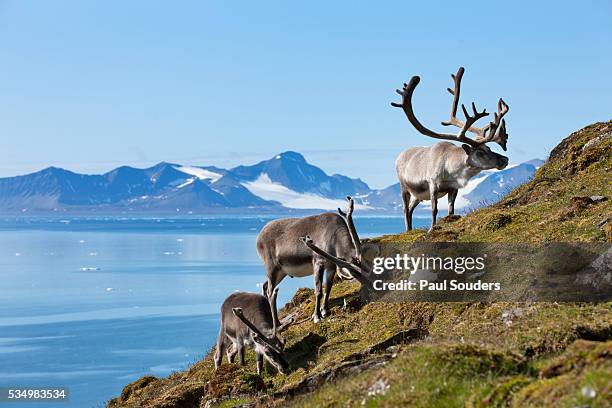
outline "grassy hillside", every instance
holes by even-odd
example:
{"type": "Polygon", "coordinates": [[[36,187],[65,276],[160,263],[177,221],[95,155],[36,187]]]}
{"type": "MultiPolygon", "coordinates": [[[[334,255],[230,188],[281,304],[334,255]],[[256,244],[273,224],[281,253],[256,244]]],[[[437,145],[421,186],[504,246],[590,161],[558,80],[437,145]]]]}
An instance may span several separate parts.
{"type": "MultiPolygon", "coordinates": [[[[298,312],[298,322],[286,332],[287,342],[286,352],[292,369],[287,377],[268,370],[261,376],[255,375],[254,352],[248,353],[248,366],[225,364],[215,373],[211,352],[189,369],[166,378],[144,377],[126,386],[121,395],[108,403],[110,407],[193,407],[254,405],[269,406],[399,406],[559,406],[609,406],[612,398],[612,303],[585,304],[529,303],[361,303],[357,283],[344,283],[334,286],[331,317],[316,325],[310,321],[313,307],[313,293],[302,288],[280,314],[298,312]]],[[[610,175],[612,167],[612,122],[591,125],[569,136],[554,149],[548,163],[540,168],[532,181],[516,190],[496,205],[479,210],[463,218],[445,218],[431,235],[421,231],[380,237],[374,241],[408,245],[417,241],[515,242],[576,241],[612,241],[612,189],[610,175]]]]}

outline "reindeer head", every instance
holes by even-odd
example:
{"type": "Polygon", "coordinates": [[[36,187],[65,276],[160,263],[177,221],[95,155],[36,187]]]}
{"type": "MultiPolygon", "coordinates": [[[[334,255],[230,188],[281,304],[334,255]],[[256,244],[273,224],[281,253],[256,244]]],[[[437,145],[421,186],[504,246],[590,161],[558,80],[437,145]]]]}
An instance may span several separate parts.
{"type": "Polygon", "coordinates": [[[462,146],[468,157],[466,161],[468,165],[481,170],[496,168],[501,170],[508,165],[508,158],[492,151],[486,144],[490,142],[496,142],[506,152],[508,136],[504,117],[510,108],[500,97],[498,103],[498,108],[491,122],[483,128],[474,127],[475,122],[484,117],[489,115],[485,109],[480,113],[473,102],[471,106],[472,114],[468,112],[465,105],[461,105],[465,121],[458,119],[456,115],[459,103],[461,80],[464,73],[464,68],[460,67],[456,75],[451,75],[454,81],[454,89],[448,88],[448,92],[453,95],[453,100],[449,120],[441,123],[445,126],[455,126],[460,128],[459,134],[455,135],[435,132],[422,125],[415,116],[412,105],[412,95],[420,80],[420,76],[413,76],[408,84],[404,84],[403,89],[395,91],[402,96],[402,104],[391,103],[392,106],[402,108],[411,124],[421,133],[432,138],[462,142],[462,146]],[[471,139],[466,136],[467,132],[475,134],[477,138],[471,139]]]}
{"type": "Polygon", "coordinates": [[[275,346],[271,346],[268,342],[269,338],[265,340],[257,334],[255,332],[252,337],[255,347],[256,352],[262,354],[266,360],[282,374],[287,374],[289,370],[289,364],[282,355],[282,351],[281,347],[284,347],[284,344],[277,341],[275,346]]]}
{"type": "Polygon", "coordinates": [[[338,257],[327,252],[316,245],[310,236],[300,237],[302,242],[314,252],[324,258],[333,263],[343,270],[350,274],[350,278],[355,279],[361,283],[369,283],[372,277],[371,268],[360,261],[358,262],[355,260],[350,261],[343,258],[338,257]]]}
{"type": "Polygon", "coordinates": [[[241,320],[251,331],[251,338],[253,341],[256,352],[264,356],[264,358],[282,374],[287,374],[290,366],[283,356],[283,351],[285,344],[285,339],[279,335],[293,322],[293,317],[285,318],[279,327],[276,323],[278,321],[277,316],[276,301],[279,287],[276,287],[269,301],[272,321],[272,329],[265,330],[261,330],[245,317],[241,308],[233,308],[232,310],[235,316],[241,320]]]}
{"type": "Polygon", "coordinates": [[[468,156],[466,160],[467,164],[472,167],[481,170],[486,170],[495,168],[500,170],[505,168],[508,164],[508,158],[500,154],[494,152],[487,146],[483,144],[477,147],[473,147],[467,144],[463,144],[462,147],[468,156]]]}
{"type": "Polygon", "coordinates": [[[352,217],[354,209],[354,201],[349,195],[347,199],[349,203],[346,213],[338,208],[339,213],[346,223],[352,243],[352,249],[345,254],[341,254],[333,255],[316,245],[310,236],[300,237],[300,240],[315,253],[336,265],[338,273],[342,278],[350,280],[355,279],[362,283],[369,281],[371,277],[371,267],[365,263],[365,259],[374,252],[378,252],[378,246],[367,245],[362,245],[356,230],[352,217]]]}
{"type": "Polygon", "coordinates": [[[378,253],[379,249],[376,245],[367,244],[363,245],[357,233],[352,216],[354,209],[354,200],[349,195],[347,199],[349,203],[346,213],[338,207],[338,212],[345,222],[348,229],[352,244],[352,248],[342,253],[334,255],[327,252],[316,245],[310,236],[300,237],[301,241],[314,252],[337,266],[337,271],[341,278],[349,280],[356,279],[362,283],[370,278],[371,266],[367,264],[366,259],[371,257],[373,253],[378,253]]]}

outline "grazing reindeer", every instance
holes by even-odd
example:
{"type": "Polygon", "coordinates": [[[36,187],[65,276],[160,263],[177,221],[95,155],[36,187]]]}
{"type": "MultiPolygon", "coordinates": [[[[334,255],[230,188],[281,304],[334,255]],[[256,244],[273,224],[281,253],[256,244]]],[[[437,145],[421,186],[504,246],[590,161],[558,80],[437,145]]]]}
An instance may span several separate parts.
{"type": "Polygon", "coordinates": [[[500,98],[498,104],[498,110],[491,122],[483,128],[477,128],[473,126],[476,121],[488,115],[485,109],[480,113],[473,102],[471,116],[464,105],[461,106],[465,117],[465,122],[460,120],[456,116],[460,93],[461,80],[465,69],[461,66],[456,75],[452,75],[454,82],[454,89],[447,89],[454,96],[449,120],[441,123],[445,126],[453,125],[461,129],[457,135],[435,132],[423,126],[414,115],[412,104],[412,95],[420,80],[419,76],[413,76],[408,84],[404,84],[403,89],[396,92],[402,96],[402,104],[392,103],[392,106],[402,108],[411,124],[422,134],[437,139],[443,139],[463,143],[460,147],[448,142],[440,142],[430,147],[418,147],[410,148],[401,153],[396,161],[396,168],[399,179],[404,208],[406,230],[412,230],[412,214],[417,205],[424,200],[432,200],[432,230],[436,222],[438,198],[448,194],[449,215],[454,215],[454,205],[458,190],[466,185],[469,180],[483,170],[495,168],[502,169],[508,165],[508,158],[492,151],[485,143],[496,142],[506,151],[507,136],[504,116],[508,111],[508,105],[500,98]],[[474,133],[478,138],[472,140],[466,136],[466,132],[474,133]]]}
{"type": "Polygon", "coordinates": [[[339,214],[328,213],[300,218],[288,218],[271,221],[263,228],[257,239],[257,251],[265,266],[267,275],[266,290],[269,298],[274,289],[286,276],[299,277],[314,275],[315,299],[315,306],[313,316],[313,321],[318,322],[329,315],[329,297],[336,272],[345,279],[353,278],[349,272],[336,267],[334,263],[313,253],[301,243],[300,237],[309,235],[322,244],[325,250],[339,257],[351,260],[361,260],[361,243],[353,222],[352,215],[354,208],[354,202],[351,197],[347,197],[349,204],[347,212],[343,212],[339,209],[339,214]],[[323,305],[321,308],[322,279],[326,270],[325,291],[323,295],[323,305]]]}
{"type": "Polygon", "coordinates": [[[225,349],[229,363],[233,363],[235,355],[238,354],[241,366],[245,364],[244,346],[254,347],[257,354],[257,373],[261,374],[264,358],[282,374],[287,374],[289,365],[283,357],[284,340],[279,335],[293,320],[289,319],[282,324],[277,324],[278,320],[276,305],[276,299],[278,292],[277,287],[269,298],[255,293],[243,292],[236,292],[229,296],[224,302],[221,309],[221,325],[214,359],[216,368],[220,367],[225,349]]]}

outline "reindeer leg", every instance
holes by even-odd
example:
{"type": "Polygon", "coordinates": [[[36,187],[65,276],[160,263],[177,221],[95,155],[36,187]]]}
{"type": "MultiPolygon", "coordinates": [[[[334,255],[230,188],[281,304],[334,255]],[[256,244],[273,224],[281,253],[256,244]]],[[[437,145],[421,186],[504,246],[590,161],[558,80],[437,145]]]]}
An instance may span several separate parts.
{"type": "Polygon", "coordinates": [[[240,365],[244,366],[245,364],[245,350],[242,344],[238,344],[236,345],[238,356],[239,354],[239,359],[240,365]]]}
{"type": "Polygon", "coordinates": [[[257,372],[258,375],[261,375],[263,370],[263,365],[264,361],[263,354],[258,353],[256,362],[257,372]]]}
{"type": "Polygon", "coordinates": [[[429,232],[433,231],[434,227],[436,223],[436,219],[438,211],[437,206],[438,202],[437,193],[437,188],[432,184],[430,184],[430,196],[432,211],[432,223],[429,232]]]}
{"type": "Polygon", "coordinates": [[[410,193],[406,190],[402,190],[401,194],[402,196],[404,211],[404,215],[405,221],[406,231],[408,231],[412,230],[412,214],[410,210],[411,197],[410,193]]]}
{"type": "Polygon", "coordinates": [[[448,211],[448,215],[454,215],[454,210],[455,202],[458,192],[457,188],[456,190],[451,190],[448,194],[448,205],[449,203],[448,211]]]}
{"type": "Polygon", "coordinates": [[[235,355],[237,354],[237,350],[235,345],[233,342],[228,348],[227,353],[227,357],[230,364],[233,364],[234,362],[235,355]]]}
{"type": "MultiPolygon", "coordinates": [[[[281,268],[277,266],[270,267],[269,269],[267,264],[266,266],[268,278],[264,289],[266,293],[267,298],[270,299],[274,290],[280,283],[286,275],[283,273],[281,268]]],[[[280,321],[276,321],[277,326],[280,326],[280,321]]]]}
{"type": "Polygon", "coordinates": [[[225,347],[225,333],[221,330],[218,337],[217,342],[216,349],[214,357],[215,369],[216,369],[220,366],[222,362],[223,354],[225,347]]]}
{"type": "Polygon", "coordinates": [[[329,314],[329,300],[331,289],[333,285],[333,281],[336,273],[336,269],[335,266],[326,270],[325,281],[325,286],[323,298],[323,308],[321,311],[321,317],[326,318],[329,314]]]}
{"type": "Polygon", "coordinates": [[[315,260],[313,267],[314,271],[313,275],[314,279],[315,301],[315,304],[313,316],[313,322],[318,323],[322,318],[320,310],[321,299],[322,283],[323,276],[325,269],[323,262],[319,260],[315,260]]]}
{"type": "Polygon", "coordinates": [[[410,200],[408,212],[408,218],[410,221],[410,229],[412,229],[412,216],[415,209],[420,202],[420,200],[413,196],[412,196],[410,200]]]}

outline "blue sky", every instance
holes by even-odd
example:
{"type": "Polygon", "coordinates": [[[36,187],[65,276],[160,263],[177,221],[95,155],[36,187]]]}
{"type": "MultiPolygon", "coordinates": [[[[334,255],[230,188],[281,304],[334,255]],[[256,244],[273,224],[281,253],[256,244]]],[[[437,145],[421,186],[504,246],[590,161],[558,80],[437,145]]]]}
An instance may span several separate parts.
{"type": "Polygon", "coordinates": [[[60,1],[0,1],[0,177],[21,174],[53,165],[84,172],[103,172],[122,164],[144,167],[163,160],[189,164],[229,166],[258,161],[285,150],[297,150],[329,173],[338,172],[363,179],[375,188],[395,183],[394,159],[404,148],[435,142],[413,131],[400,110],[388,106],[397,96],[393,91],[415,73],[423,77],[414,97],[415,110],[423,123],[436,128],[448,116],[450,76],[461,64],[466,67],[462,91],[463,102],[475,101],[492,112],[500,95],[508,102],[509,159],[514,163],[545,155],[563,137],[589,123],[612,119],[612,1],[554,2],[375,2],[339,1],[332,2],[60,1]]]}

